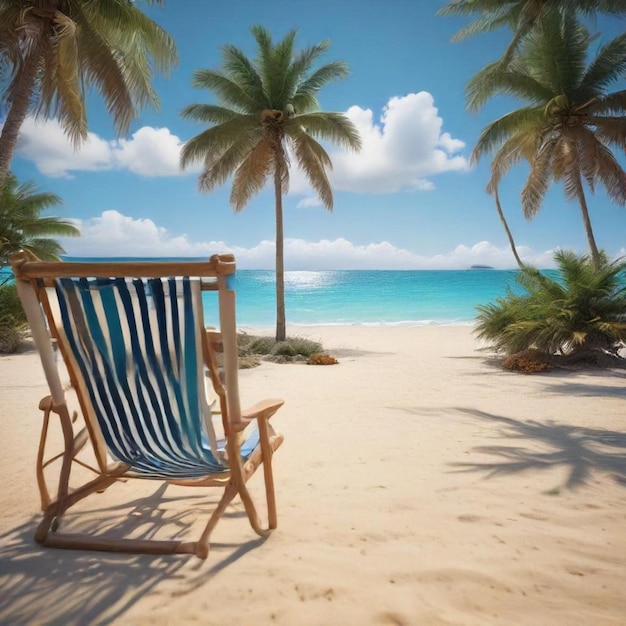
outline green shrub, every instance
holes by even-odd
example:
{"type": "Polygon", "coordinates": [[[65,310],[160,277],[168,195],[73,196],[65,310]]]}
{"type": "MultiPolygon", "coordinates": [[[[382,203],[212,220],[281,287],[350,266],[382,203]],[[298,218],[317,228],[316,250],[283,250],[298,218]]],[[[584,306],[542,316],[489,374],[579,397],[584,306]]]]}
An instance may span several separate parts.
{"type": "Polygon", "coordinates": [[[252,355],[260,355],[268,357],[285,357],[289,359],[300,357],[308,358],[313,354],[321,352],[322,348],[321,344],[304,338],[298,337],[288,338],[284,341],[278,342],[271,336],[261,336],[249,335],[245,333],[238,333],[238,351],[240,357],[246,357],[252,355]]]}
{"type": "Polygon", "coordinates": [[[15,285],[7,285],[9,284],[0,286],[0,318],[8,315],[14,318],[15,323],[21,322],[26,323],[26,316],[17,293],[17,289],[15,285]]]}
{"type": "Polygon", "coordinates": [[[525,291],[524,295],[509,294],[493,303],[479,306],[475,332],[480,339],[487,340],[496,351],[510,355],[533,348],[548,355],[561,355],[574,358],[595,353],[616,355],[626,343],[626,285],[623,274],[626,270],[626,262],[619,260],[610,264],[604,255],[600,267],[596,268],[588,255],[578,256],[571,252],[560,251],[554,255],[558,268],[558,278],[554,280],[534,268],[526,267],[518,273],[518,282],[525,291]]]}
{"type": "Polygon", "coordinates": [[[17,320],[11,315],[0,316],[0,353],[11,353],[16,352],[28,327],[24,321],[17,320]]]}
{"type": "Polygon", "coordinates": [[[286,341],[277,343],[271,353],[276,356],[287,356],[292,357],[299,356],[310,357],[312,354],[320,352],[322,348],[321,344],[304,338],[295,337],[293,338],[288,338],[286,341]]]}
{"type": "Polygon", "coordinates": [[[259,354],[266,355],[271,354],[276,344],[276,340],[271,337],[254,336],[250,338],[250,340],[247,344],[246,348],[250,354],[259,354]]]}

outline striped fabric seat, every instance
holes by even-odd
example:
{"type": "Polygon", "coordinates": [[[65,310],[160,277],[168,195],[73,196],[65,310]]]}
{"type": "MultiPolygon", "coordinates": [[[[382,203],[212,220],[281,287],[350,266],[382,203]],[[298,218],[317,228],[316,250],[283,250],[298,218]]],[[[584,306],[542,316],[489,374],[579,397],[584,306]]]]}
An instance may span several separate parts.
{"type": "MultiPolygon", "coordinates": [[[[204,321],[199,319],[200,279],[185,279],[59,278],[55,282],[63,329],[77,364],[85,380],[96,416],[110,452],[116,459],[128,464],[141,475],[171,479],[199,477],[226,470],[222,450],[217,443],[206,397],[206,378],[198,330],[204,321]]],[[[248,455],[259,440],[256,430],[242,448],[242,455],[248,455]]]]}

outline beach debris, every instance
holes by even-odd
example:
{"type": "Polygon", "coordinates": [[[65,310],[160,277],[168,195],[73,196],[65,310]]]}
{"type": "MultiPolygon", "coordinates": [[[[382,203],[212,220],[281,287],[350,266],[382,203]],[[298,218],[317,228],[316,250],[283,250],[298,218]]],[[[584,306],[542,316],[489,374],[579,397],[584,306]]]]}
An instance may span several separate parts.
{"type": "Polygon", "coordinates": [[[314,365],[330,365],[339,363],[336,358],[330,355],[323,353],[315,353],[310,355],[308,359],[307,364],[314,365]]]}
{"type": "Polygon", "coordinates": [[[502,364],[503,368],[512,371],[528,374],[537,373],[552,370],[551,360],[549,355],[537,349],[529,348],[513,354],[505,358],[502,364]]]}

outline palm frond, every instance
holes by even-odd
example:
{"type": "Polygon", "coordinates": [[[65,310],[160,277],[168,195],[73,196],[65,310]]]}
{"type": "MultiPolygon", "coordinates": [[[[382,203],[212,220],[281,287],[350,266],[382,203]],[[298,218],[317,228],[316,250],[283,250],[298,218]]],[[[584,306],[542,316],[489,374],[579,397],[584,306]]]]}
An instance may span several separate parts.
{"type": "Polygon", "coordinates": [[[230,199],[231,206],[235,212],[241,211],[253,196],[262,189],[274,158],[274,147],[272,139],[266,134],[254,147],[242,161],[235,173],[230,199]]]}
{"type": "Polygon", "coordinates": [[[484,33],[492,32],[511,23],[511,18],[510,7],[500,5],[495,7],[493,11],[489,13],[485,13],[480,17],[474,20],[459,30],[452,38],[453,43],[484,33]]]}
{"type": "Polygon", "coordinates": [[[52,238],[57,237],[73,237],[81,234],[72,222],[53,216],[42,217],[41,213],[48,208],[61,203],[60,197],[50,193],[37,192],[36,185],[31,182],[19,183],[14,175],[10,174],[0,194],[0,264],[6,264],[8,254],[24,249],[30,252],[37,258],[49,260],[58,260],[58,256],[64,251],[61,245],[52,238]]]}
{"type": "Polygon", "coordinates": [[[626,90],[615,92],[603,95],[598,97],[590,104],[589,109],[592,114],[601,117],[605,117],[615,115],[622,119],[626,116],[626,90]]]}
{"type": "Polygon", "coordinates": [[[501,148],[507,141],[512,140],[517,143],[532,141],[535,147],[540,146],[540,130],[545,122],[543,107],[526,107],[504,115],[490,124],[482,131],[470,158],[472,164],[477,163],[481,157],[501,148]]]}
{"type": "MultiPolygon", "coordinates": [[[[621,206],[626,206],[626,172],[614,155],[608,148],[600,143],[596,143],[595,162],[589,176],[593,175],[604,187],[611,201],[621,206]]],[[[589,165],[585,164],[585,173],[589,165]]]]}
{"type": "Polygon", "coordinates": [[[240,113],[236,112],[229,108],[210,104],[193,104],[184,108],[181,114],[182,118],[194,121],[217,124],[227,123],[235,120],[239,123],[243,122],[244,117],[250,118],[252,116],[246,116],[240,113]]]}
{"type": "Polygon", "coordinates": [[[181,151],[180,164],[183,169],[196,162],[212,162],[227,150],[239,144],[250,150],[255,139],[261,136],[261,130],[253,116],[243,116],[236,113],[231,119],[209,128],[185,143],[181,151]]]}
{"type": "Polygon", "coordinates": [[[346,149],[359,150],[361,146],[361,139],[356,127],[348,117],[341,113],[329,112],[314,112],[296,116],[288,123],[295,126],[299,129],[305,129],[305,131],[315,137],[333,142],[346,149]]]}
{"type": "Polygon", "coordinates": [[[120,133],[126,133],[135,114],[132,96],[125,82],[125,76],[121,65],[118,60],[119,55],[109,47],[107,40],[84,18],[77,25],[77,35],[81,52],[81,75],[86,88],[96,85],[105,101],[107,109],[111,114],[120,133]]]}
{"type": "Polygon", "coordinates": [[[531,133],[519,132],[514,135],[504,142],[500,148],[493,157],[491,165],[491,177],[487,186],[489,193],[495,188],[509,171],[513,165],[517,164],[520,160],[525,159],[530,163],[536,151],[540,139],[536,133],[531,133]]]}
{"type": "Polygon", "coordinates": [[[297,162],[304,172],[309,182],[327,210],[332,211],[333,205],[333,196],[331,187],[326,172],[326,168],[332,166],[330,158],[321,145],[317,142],[305,132],[300,132],[291,136],[292,143],[297,162]]]}
{"type": "MultiPolygon", "coordinates": [[[[330,82],[346,78],[349,74],[349,70],[347,64],[341,61],[335,61],[319,68],[299,84],[295,93],[294,100],[300,104],[299,100],[313,95],[330,82]]],[[[298,110],[305,112],[308,110],[300,107],[299,105],[298,110]]]]}
{"type": "Polygon", "coordinates": [[[617,37],[601,47],[594,59],[592,59],[582,77],[580,84],[581,98],[599,97],[609,85],[617,81],[623,76],[626,69],[626,34],[617,37]]]}
{"type": "Polygon", "coordinates": [[[248,142],[241,141],[233,144],[220,153],[212,153],[206,157],[203,170],[199,178],[198,186],[201,192],[211,192],[218,186],[224,183],[228,180],[236,173],[237,169],[252,149],[256,142],[252,139],[248,142]]]}
{"type": "Polygon", "coordinates": [[[482,69],[468,81],[465,91],[468,110],[475,111],[481,108],[488,100],[497,95],[515,96],[533,105],[544,104],[554,96],[553,90],[533,76],[522,70],[503,66],[499,61],[489,65],[482,69]]]}
{"type": "Polygon", "coordinates": [[[626,152],[626,117],[602,117],[590,116],[587,121],[590,129],[595,129],[593,131],[597,141],[608,147],[614,145],[626,152]]]}
{"type": "Polygon", "coordinates": [[[549,188],[551,182],[553,171],[552,166],[555,152],[558,146],[558,141],[555,139],[545,143],[535,157],[530,163],[531,168],[530,173],[524,186],[521,193],[522,207],[524,215],[527,219],[532,219],[537,213],[549,188]]]}
{"type": "Polygon", "coordinates": [[[589,33],[586,27],[575,19],[574,15],[570,13],[562,14],[557,11],[547,11],[537,26],[530,31],[522,44],[518,54],[510,66],[532,76],[554,95],[565,94],[570,100],[574,99],[585,70],[586,56],[590,41],[589,33]]]}
{"type": "Polygon", "coordinates": [[[125,56],[140,52],[149,56],[156,71],[166,74],[178,64],[178,55],[174,40],[167,32],[132,3],[124,2],[81,2],[82,13],[95,30],[106,35],[107,39],[113,48],[120,51],[125,56]]]}
{"type": "Polygon", "coordinates": [[[226,77],[234,83],[239,86],[241,90],[247,94],[249,100],[255,103],[263,102],[266,106],[270,106],[263,89],[262,81],[254,65],[239,48],[232,45],[222,46],[223,66],[223,71],[226,77]]]}
{"type": "Polygon", "coordinates": [[[46,117],[51,116],[57,118],[74,145],[78,146],[87,136],[87,124],[84,97],[80,86],[78,41],[72,32],[60,36],[53,42],[44,58],[41,74],[38,109],[38,113],[46,117]]]}
{"type": "Polygon", "coordinates": [[[251,114],[266,106],[267,100],[260,102],[254,98],[254,94],[247,91],[243,85],[236,82],[230,77],[221,72],[209,69],[200,69],[193,72],[192,79],[192,85],[197,88],[203,88],[215,93],[218,99],[224,106],[231,107],[239,112],[251,114]]]}
{"type": "Polygon", "coordinates": [[[170,35],[133,5],[121,2],[80,3],[81,10],[70,15],[75,22],[80,55],[80,72],[87,85],[95,84],[105,99],[108,109],[112,114],[119,132],[126,133],[137,109],[148,105],[158,106],[158,99],[150,81],[155,70],[166,74],[177,62],[176,46],[170,35]]]}
{"type": "Polygon", "coordinates": [[[577,10],[586,15],[592,15],[599,12],[611,15],[622,15],[626,13],[626,0],[560,0],[571,10],[577,10]]]}
{"type": "Polygon", "coordinates": [[[291,71],[295,76],[302,77],[306,77],[309,73],[316,60],[322,55],[327,52],[330,47],[330,40],[325,40],[314,45],[306,47],[294,56],[291,65],[291,71]]]}
{"type": "Polygon", "coordinates": [[[290,67],[294,52],[295,30],[290,31],[274,46],[268,31],[264,27],[254,26],[251,31],[257,42],[259,50],[258,63],[259,72],[268,108],[282,109],[285,103],[291,98],[290,87],[295,86],[288,80],[290,67]]]}

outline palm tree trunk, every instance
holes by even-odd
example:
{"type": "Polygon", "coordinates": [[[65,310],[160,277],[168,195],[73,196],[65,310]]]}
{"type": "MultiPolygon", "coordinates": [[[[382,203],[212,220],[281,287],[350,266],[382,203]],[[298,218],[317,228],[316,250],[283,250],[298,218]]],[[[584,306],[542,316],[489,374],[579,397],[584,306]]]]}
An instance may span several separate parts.
{"type": "Polygon", "coordinates": [[[581,178],[579,174],[576,179],[577,191],[576,196],[577,196],[581,210],[585,232],[586,234],[593,264],[596,269],[599,269],[601,262],[601,256],[597,247],[590,220],[585,196],[581,178]]]}
{"type": "Polygon", "coordinates": [[[28,113],[31,98],[33,93],[35,80],[46,44],[45,37],[40,35],[37,43],[33,46],[24,63],[19,82],[15,90],[8,113],[0,134],[0,190],[4,185],[9,175],[12,158],[16,148],[19,131],[28,113]]]}
{"type": "Polygon", "coordinates": [[[497,212],[505,230],[512,252],[517,263],[520,269],[522,269],[525,267],[519,256],[517,252],[515,243],[511,232],[509,228],[506,220],[500,203],[498,191],[497,187],[495,187],[493,193],[496,205],[497,212]]]}
{"type": "Polygon", "coordinates": [[[276,278],[276,341],[285,341],[286,337],[286,327],[284,293],[284,244],[283,221],[282,190],[282,185],[280,173],[280,169],[276,167],[274,176],[275,200],[276,238],[275,244],[276,256],[276,266],[275,270],[276,278]]]}

